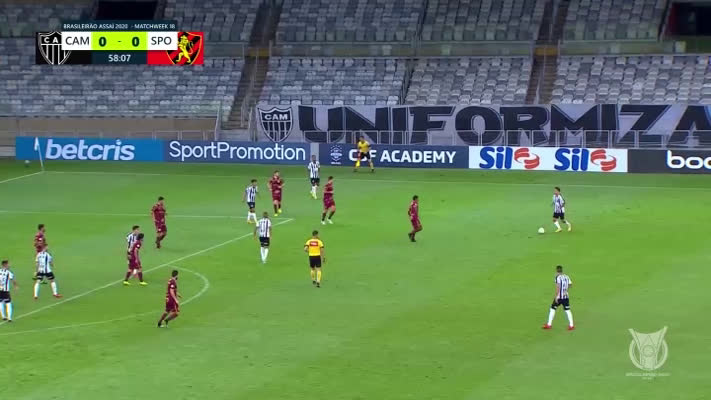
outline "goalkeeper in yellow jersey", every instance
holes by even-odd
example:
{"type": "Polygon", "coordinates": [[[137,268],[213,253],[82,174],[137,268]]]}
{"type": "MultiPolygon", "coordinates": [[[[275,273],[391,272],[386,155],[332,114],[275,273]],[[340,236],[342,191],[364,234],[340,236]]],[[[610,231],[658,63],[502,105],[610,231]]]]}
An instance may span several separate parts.
{"type": "Polygon", "coordinates": [[[361,161],[367,159],[370,166],[371,172],[375,172],[374,165],[370,153],[370,143],[362,136],[360,136],[357,143],[358,152],[358,156],[356,162],[354,172],[358,171],[360,167],[361,161]]]}

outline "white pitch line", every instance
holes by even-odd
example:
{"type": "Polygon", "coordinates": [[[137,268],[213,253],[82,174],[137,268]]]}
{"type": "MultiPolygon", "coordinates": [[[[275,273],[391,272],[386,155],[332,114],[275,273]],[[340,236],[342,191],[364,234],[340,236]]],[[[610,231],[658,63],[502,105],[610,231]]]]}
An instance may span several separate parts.
{"type": "MultiPolygon", "coordinates": [[[[67,325],[19,331],[15,331],[3,333],[0,333],[0,336],[9,336],[28,333],[33,333],[50,331],[68,329],[73,329],[110,323],[117,322],[155,313],[157,314],[154,310],[141,313],[133,314],[126,316],[107,320],[67,325]]],[[[181,306],[187,304],[200,297],[210,289],[210,283],[206,276],[195,271],[185,268],[174,266],[171,267],[192,273],[200,278],[203,282],[203,286],[199,292],[186,300],[181,302],[181,306]]]]}
{"type": "MultiPolygon", "coordinates": [[[[0,213],[11,214],[41,214],[64,215],[89,216],[105,216],[128,217],[150,217],[150,215],[146,213],[141,214],[139,213],[103,213],[81,212],[44,211],[7,210],[0,210],[0,213]]],[[[244,219],[244,216],[228,215],[192,215],[172,214],[168,214],[169,217],[174,218],[194,218],[198,219],[203,218],[215,218],[238,219],[244,219]]],[[[271,217],[271,219],[286,219],[282,217],[271,217]]]]}
{"type": "MultiPolygon", "coordinates": [[[[339,178],[346,181],[358,181],[374,183],[380,182],[385,183],[411,183],[420,184],[424,183],[439,184],[465,184],[484,185],[507,186],[551,186],[551,183],[484,182],[461,180],[463,181],[429,180],[403,180],[381,179],[339,178]]],[[[221,175],[183,174],[120,172],[92,171],[47,171],[47,173],[58,174],[82,174],[115,175],[144,176],[171,176],[190,177],[213,178],[231,178],[229,179],[252,177],[252,175],[221,175]]],[[[655,190],[659,189],[676,190],[695,190],[710,191],[711,187],[683,187],[661,186],[649,186],[609,185],[587,184],[565,184],[566,187],[601,188],[628,189],[648,189],[655,190]]]]}
{"type": "Polygon", "coordinates": [[[21,179],[26,178],[40,174],[41,174],[45,171],[40,171],[38,172],[32,173],[19,176],[7,179],[0,181],[0,184],[17,180],[21,179]]]}
{"type": "MultiPolygon", "coordinates": [[[[86,296],[93,293],[123,282],[123,278],[87,291],[67,298],[63,300],[50,304],[27,313],[18,316],[13,320],[16,320],[36,314],[40,312],[57,306],[86,296]]],[[[144,271],[146,273],[177,263],[184,260],[210,251],[245,238],[253,235],[253,233],[249,233],[244,235],[234,238],[213,246],[204,249],[151,268],[144,271]]],[[[294,219],[290,218],[273,224],[276,226],[287,223],[292,221],[294,219]]],[[[6,324],[6,322],[1,322],[0,326],[6,324]]]]}

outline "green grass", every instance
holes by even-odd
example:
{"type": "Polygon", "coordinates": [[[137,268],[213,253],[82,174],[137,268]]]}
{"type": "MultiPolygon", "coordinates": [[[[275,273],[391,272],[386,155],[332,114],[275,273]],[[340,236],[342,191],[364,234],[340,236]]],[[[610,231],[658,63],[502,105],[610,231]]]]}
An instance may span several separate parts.
{"type": "MultiPolygon", "coordinates": [[[[322,227],[319,222],[321,202],[309,199],[305,167],[285,168],[284,219],[277,219],[268,265],[260,266],[258,244],[250,237],[240,197],[249,177],[258,177],[263,188],[257,211],[269,210],[264,183],[274,167],[227,165],[52,163],[46,173],[0,183],[0,222],[3,232],[0,256],[11,260],[21,288],[13,294],[17,321],[0,326],[0,341],[4,355],[0,386],[7,399],[391,399],[703,399],[711,392],[708,370],[709,294],[711,179],[699,176],[629,175],[381,169],[375,174],[354,174],[347,168],[325,168],[323,174],[336,176],[336,225],[322,227]],[[160,252],[148,246],[141,253],[149,287],[106,285],[121,279],[125,271],[125,233],[137,222],[153,238],[149,209],[159,194],[167,197],[169,234],[160,252]],[[182,315],[166,331],[154,328],[164,303],[165,284],[171,267],[189,268],[209,279],[209,289],[182,308],[182,315]],[[629,328],[649,333],[668,325],[669,359],[659,371],[670,375],[649,380],[625,375],[637,371],[628,358],[629,328]],[[54,300],[44,285],[38,302],[32,301],[32,239],[37,223],[45,223],[63,301],[54,300]],[[554,266],[562,263],[575,283],[570,296],[578,330],[568,333],[564,313],[557,313],[553,331],[541,331],[553,293],[554,266]],[[321,229],[327,251],[323,289],[312,288],[302,247],[313,228],[321,229]],[[550,201],[554,184],[562,186],[575,232],[551,234],[550,201]],[[415,244],[408,242],[407,207],[412,194],[420,195],[423,230],[415,244]],[[234,241],[197,255],[192,254],[230,240],[234,241]],[[535,234],[539,225],[547,229],[546,235],[535,234]]],[[[184,300],[206,288],[199,275],[183,270],[179,283],[184,300]]],[[[0,162],[0,181],[37,171],[13,162],[0,162]]]]}

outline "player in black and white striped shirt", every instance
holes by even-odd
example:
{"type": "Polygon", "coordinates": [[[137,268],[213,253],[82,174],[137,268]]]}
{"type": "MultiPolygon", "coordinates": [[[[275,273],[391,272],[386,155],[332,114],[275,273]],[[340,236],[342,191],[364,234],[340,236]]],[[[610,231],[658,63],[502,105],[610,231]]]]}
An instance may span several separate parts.
{"type": "Polygon", "coordinates": [[[262,218],[258,221],[254,231],[255,240],[258,236],[260,243],[260,251],[262,263],[266,263],[269,250],[270,241],[272,229],[272,223],[267,212],[264,212],[262,218]]]}
{"type": "Polygon", "coordinates": [[[10,269],[8,260],[4,260],[1,262],[0,275],[0,315],[3,321],[12,322],[13,307],[12,305],[10,292],[11,288],[17,288],[14,275],[10,269]]]}
{"type": "Polygon", "coordinates": [[[257,222],[257,219],[255,210],[256,204],[256,199],[258,195],[257,179],[252,179],[249,185],[245,189],[243,196],[243,202],[246,202],[248,207],[247,223],[249,224],[257,222]]]}
{"type": "Polygon", "coordinates": [[[560,225],[560,221],[566,223],[568,227],[568,232],[572,231],[572,226],[570,222],[565,218],[565,200],[561,194],[559,186],[554,188],[553,203],[554,212],[553,215],[553,222],[556,228],[556,232],[561,232],[562,230],[560,225]]]}
{"type": "Polygon", "coordinates": [[[126,236],[127,248],[127,254],[130,253],[130,250],[133,245],[137,240],[137,237],[140,232],[139,226],[135,224],[132,228],[131,232],[126,236]]]}
{"type": "Polygon", "coordinates": [[[556,287],[556,292],[552,304],[550,308],[548,322],[543,327],[543,329],[551,329],[556,310],[557,307],[562,305],[568,318],[569,324],[568,330],[575,330],[572,313],[570,309],[568,289],[572,286],[572,281],[569,276],[563,273],[563,267],[559,265],[556,268],[556,275],[555,279],[556,287]]]}
{"type": "Polygon", "coordinates": [[[36,279],[34,287],[34,300],[38,298],[40,286],[40,281],[45,278],[50,281],[50,285],[55,298],[60,298],[63,296],[58,293],[58,289],[55,280],[55,276],[53,272],[53,258],[48,251],[46,245],[44,245],[41,250],[36,256],[36,279]]]}
{"type": "Polygon", "coordinates": [[[307,167],[309,171],[309,176],[311,184],[311,195],[313,199],[317,199],[317,190],[320,183],[320,163],[316,160],[316,155],[311,155],[311,161],[307,167]]]}

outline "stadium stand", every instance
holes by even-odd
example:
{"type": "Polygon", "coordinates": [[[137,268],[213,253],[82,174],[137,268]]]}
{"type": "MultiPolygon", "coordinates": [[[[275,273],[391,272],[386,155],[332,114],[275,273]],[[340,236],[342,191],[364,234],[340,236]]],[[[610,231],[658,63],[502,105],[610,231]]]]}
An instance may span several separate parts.
{"type": "Polygon", "coordinates": [[[522,57],[495,57],[491,58],[455,58],[420,60],[415,67],[405,101],[408,104],[523,104],[526,96],[527,88],[531,72],[531,59],[522,57]]]}
{"type": "Polygon", "coordinates": [[[271,58],[266,80],[259,102],[269,104],[290,104],[323,105],[337,104],[374,105],[397,104],[400,98],[405,74],[405,61],[395,59],[327,58],[302,59],[296,58],[271,58]]]}
{"type": "Polygon", "coordinates": [[[664,55],[662,56],[591,56],[561,57],[559,61],[557,77],[554,83],[552,102],[557,103],[692,103],[711,104],[711,73],[708,56],[680,56],[664,55]]]}
{"type": "Polygon", "coordinates": [[[277,40],[282,42],[309,41],[404,41],[414,39],[424,6],[423,0],[284,0],[281,16],[277,32],[277,40]]]}
{"type": "Polygon", "coordinates": [[[76,0],[72,1],[62,0],[31,1],[3,0],[0,4],[0,37],[33,37],[36,31],[51,31],[59,28],[62,20],[79,20],[83,18],[90,8],[92,1],[88,0],[76,0]]]}
{"type": "Polygon", "coordinates": [[[167,0],[164,16],[167,20],[177,20],[180,29],[205,32],[208,41],[224,41],[247,42],[250,37],[256,18],[259,7],[264,0],[204,0],[197,6],[194,0],[167,0]]]}
{"type": "Polygon", "coordinates": [[[654,39],[658,36],[659,30],[667,3],[667,0],[571,0],[564,28],[564,39],[573,40],[599,40],[622,39],[654,39]]]}
{"type": "Polygon", "coordinates": [[[497,40],[534,40],[537,36],[544,12],[546,0],[429,0],[422,33],[422,39],[426,41],[497,40]]]}
{"type": "Polygon", "coordinates": [[[243,59],[205,58],[205,65],[186,68],[147,66],[84,66],[58,67],[34,65],[34,50],[33,39],[6,39],[0,41],[0,54],[9,54],[0,58],[0,92],[6,95],[0,97],[0,108],[8,108],[13,115],[63,114],[70,115],[129,115],[138,116],[161,115],[169,116],[192,115],[215,115],[220,104],[226,112],[232,105],[243,66],[243,59]]]}

